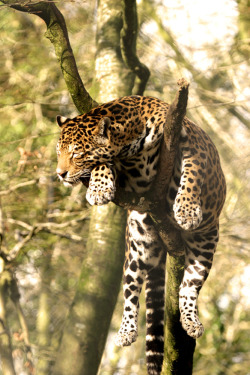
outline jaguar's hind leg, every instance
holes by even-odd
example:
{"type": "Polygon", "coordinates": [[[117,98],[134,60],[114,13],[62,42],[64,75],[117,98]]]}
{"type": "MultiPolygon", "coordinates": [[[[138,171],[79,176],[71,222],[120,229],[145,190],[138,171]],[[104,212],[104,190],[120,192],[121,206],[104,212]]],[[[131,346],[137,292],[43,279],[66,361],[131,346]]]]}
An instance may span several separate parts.
{"type": "Polygon", "coordinates": [[[203,326],[199,319],[197,309],[197,300],[199,292],[211,269],[213,257],[218,241],[218,226],[215,226],[206,233],[197,234],[191,233],[185,234],[184,240],[186,245],[185,268],[183,280],[180,286],[179,297],[179,302],[182,326],[187,331],[188,335],[196,339],[202,335],[204,331],[203,326]]]}
{"type": "Polygon", "coordinates": [[[139,297],[143,283],[148,272],[155,267],[157,267],[161,258],[162,250],[161,243],[152,223],[151,218],[146,214],[141,214],[136,211],[131,211],[128,216],[126,238],[126,258],[124,266],[123,288],[124,298],[124,311],[121,326],[116,338],[116,344],[119,346],[127,346],[136,340],[138,332],[137,322],[139,307],[139,297]]]}

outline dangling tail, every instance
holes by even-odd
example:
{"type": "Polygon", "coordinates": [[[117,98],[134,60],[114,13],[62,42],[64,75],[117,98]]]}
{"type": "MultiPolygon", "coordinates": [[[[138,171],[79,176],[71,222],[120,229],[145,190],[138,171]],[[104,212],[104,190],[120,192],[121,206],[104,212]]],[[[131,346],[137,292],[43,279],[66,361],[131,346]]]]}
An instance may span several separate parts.
{"type": "Polygon", "coordinates": [[[146,281],[146,325],[147,329],[146,340],[146,351],[147,369],[149,375],[160,375],[162,367],[164,352],[164,322],[165,280],[165,264],[164,259],[158,267],[154,268],[148,273],[146,281]]]}

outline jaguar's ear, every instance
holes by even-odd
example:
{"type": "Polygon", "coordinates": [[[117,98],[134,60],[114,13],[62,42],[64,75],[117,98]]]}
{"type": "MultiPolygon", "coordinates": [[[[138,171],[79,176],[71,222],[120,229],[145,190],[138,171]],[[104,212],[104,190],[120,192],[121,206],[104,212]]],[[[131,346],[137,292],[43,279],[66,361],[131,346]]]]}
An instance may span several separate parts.
{"type": "Polygon", "coordinates": [[[105,145],[108,143],[109,139],[109,130],[111,122],[110,118],[108,117],[103,117],[99,122],[97,126],[96,139],[97,143],[101,145],[105,145]]]}
{"type": "Polygon", "coordinates": [[[61,127],[69,120],[69,119],[63,116],[59,116],[59,114],[56,118],[57,122],[60,128],[61,127]]]}

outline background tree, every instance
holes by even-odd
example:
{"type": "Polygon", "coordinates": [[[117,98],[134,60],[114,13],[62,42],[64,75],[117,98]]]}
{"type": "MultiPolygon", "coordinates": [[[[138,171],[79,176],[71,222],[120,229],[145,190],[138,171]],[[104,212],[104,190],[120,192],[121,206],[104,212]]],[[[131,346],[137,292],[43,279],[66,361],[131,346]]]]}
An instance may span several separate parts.
{"type": "MultiPolygon", "coordinates": [[[[86,248],[87,256],[83,263],[77,289],[66,323],[60,348],[57,357],[53,373],[60,375],[71,373],[73,375],[84,374],[95,375],[98,370],[105,344],[112,315],[120,287],[125,245],[124,239],[126,219],[126,211],[112,204],[100,207],[93,207],[91,217],[86,248]]],[[[95,65],[96,77],[99,91],[98,100],[103,103],[117,97],[131,94],[135,76],[125,65],[121,56],[120,43],[120,33],[123,25],[121,17],[121,4],[114,0],[101,0],[98,5],[97,28],[97,52],[95,65]]]]}
{"type": "MultiPolygon", "coordinates": [[[[1,38],[1,97],[1,190],[4,240],[2,246],[3,251],[15,255],[15,274],[19,282],[20,299],[28,324],[34,357],[53,363],[65,317],[75,292],[82,259],[87,255],[82,246],[87,237],[86,204],[83,198],[84,192],[77,188],[70,192],[53,179],[56,162],[54,148],[58,136],[54,121],[59,107],[61,115],[76,115],[58,68],[56,57],[50,43],[43,38],[44,25],[38,18],[15,12],[2,6],[0,16],[1,38]],[[36,317],[38,309],[48,320],[44,326],[49,335],[50,343],[44,347],[37,345],[36,317]],[[46,299],[38,298],[42,291],[47,293],[46,299]],[[49,272],[50,278],[42,272],[43,267],[49,272]]],[[[191,82],[188,115],[209,132],[219,148],[228,182],[228,198],[221,224],[222,231],[220,246],[216,255],[214,267],[200,297],[200,313],[206,329],[205,335],[197,342],[196,358],[194,372],[200,375],[235,373],[245,375],[249,366],[247,351],[249,346],[247,309],[249,302],[246,289],[249,270],[246,266],[249,235],[246,225],[249,213],[247,165],[249,161],[248,149],[247,84],[247,55],[240,50],[249,51],[245,35],[238,32],[238,20],[246,19],[247,12],[237,9],[237,3],[231,0],[220,3],[224,11],[216,12],[209,19],[210,9],[206,9],[206,17],[202,18],[203,11],[195,1],[187,6],[180,1],[168,7],[158,1],[155,14],[142,1],[139,5],[140,25],[138,51],[142,61],[146,61],[151,71],[151,76],[146,94],[169,100],[175,90],[175,82],[182,75],[187,76],[191,82]],[[221,21],[215,28],[218,37],[211,37],[218,13],[221,21]],[[194,37],[192,31],[199,22],[199,28],[194,37]],[[206,35],[205,43],[200,41],[199,35],[206,35]],[[206,79],[206,86],[199,81],[202,77],[206,79]],[[191,20],[189,26],[183,29],[187,20],[191,20]]],[[[86,78],[86,86],[89,90],[94,75],[95,35],[95,2],[81,5],[65,3],[59,5],[67,19],[74,53],[79,64],[79,74],[86,78]]],[[[120,350],[113,347],[112,341],[113,331],[117,330],[121,315],[119,303],[111,325],[107,348],[108,355],[104,356],[100,374],[110,374],[116,371],[146,373],[143,364],[144,353],[143,334],[132,347],[120,350]]],[[[31,365],[26,356],[26,347],[17,317],[17,311],[9,301],[6,306],[12,344],[14,351],[16,372],[31,372],[31,365]]],[[[99,77],[90,92],[93,97],[97,97],[99,77]]]]}

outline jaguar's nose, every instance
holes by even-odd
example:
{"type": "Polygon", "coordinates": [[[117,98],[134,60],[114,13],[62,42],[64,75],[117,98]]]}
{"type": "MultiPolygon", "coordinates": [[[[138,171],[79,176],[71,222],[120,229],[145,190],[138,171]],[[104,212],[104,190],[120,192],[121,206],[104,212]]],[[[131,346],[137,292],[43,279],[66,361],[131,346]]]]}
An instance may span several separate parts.
{"type": "Polygon", "coordinates": [[[59,178],[64,179],[66,176],[68,172],[64,170],[62,170],[58,168],[56,171],[59,178]]]}

